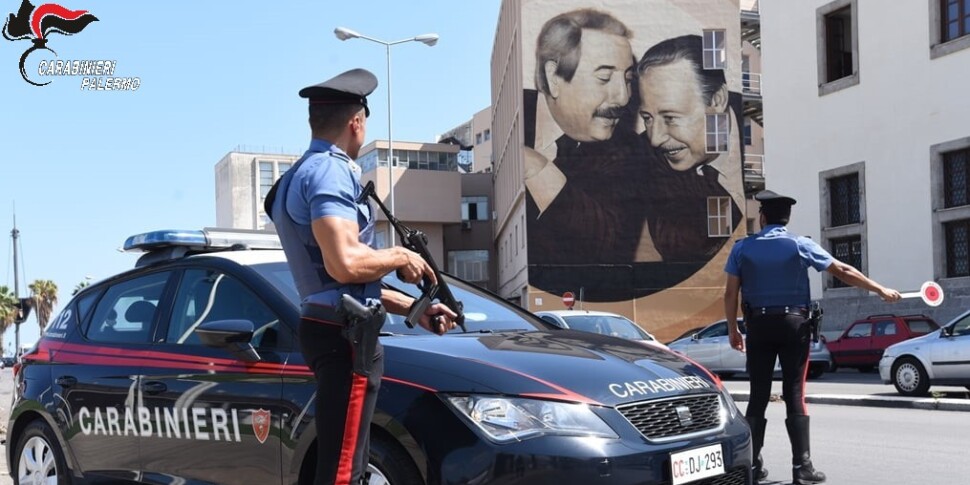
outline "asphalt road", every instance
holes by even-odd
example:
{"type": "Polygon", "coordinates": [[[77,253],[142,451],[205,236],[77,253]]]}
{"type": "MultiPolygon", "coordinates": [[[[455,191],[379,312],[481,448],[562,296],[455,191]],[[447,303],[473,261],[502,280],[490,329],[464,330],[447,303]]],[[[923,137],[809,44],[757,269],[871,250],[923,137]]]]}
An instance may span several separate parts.
{"type": "MultiPolygon", "coordinates": [[[[882,384],[878,372],[862,373],[854,369],[841,369],[836,372],[829,372],[817,379],[808,379],[806,386],[807,394],[833,394],[896,397],[900,396],[892,384],[882,384]]],[[[958,386],[932,386],[929,391],[936,394],[940,397],[959,399],[963,398],[970,399],[970,393],[966,388],[958,386]]],[[[749,383],[745,374],[739,374],[723,381],[726,387],[731,391],[749,391],[749,383]]],[[[773,382],[772,390],[773,394],[781,394],[781,378],[779,372],[773,382]]]]}

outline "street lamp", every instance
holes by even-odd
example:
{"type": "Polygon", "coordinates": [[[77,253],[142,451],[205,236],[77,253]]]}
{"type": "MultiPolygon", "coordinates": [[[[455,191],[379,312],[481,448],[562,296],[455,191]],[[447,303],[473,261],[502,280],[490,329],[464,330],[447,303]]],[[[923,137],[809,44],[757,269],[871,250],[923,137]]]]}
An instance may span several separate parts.
{"type": "MultiPolygon", "coordinates": [[[[336,27],[333,34],[341,41],[358,38],[371,41],[385,46],[386,50],[387,70],[387,100],[388,106],[387,110],[388,126],[388,154],[389,206],[390,212],[394,214],[394,187],[393,168],[394,164],[393,149],[392,126],[391,89],[391,69],[390,46],[410,42],[419,42],[429,46],[434,46],[440,37],[433,33],[419,35],[411,38],[388,42],[367,36],[343,27],[336,27]]],[[[388,247],[394,247],[394,231],[389,228],[389,242],[388,247]]]]}

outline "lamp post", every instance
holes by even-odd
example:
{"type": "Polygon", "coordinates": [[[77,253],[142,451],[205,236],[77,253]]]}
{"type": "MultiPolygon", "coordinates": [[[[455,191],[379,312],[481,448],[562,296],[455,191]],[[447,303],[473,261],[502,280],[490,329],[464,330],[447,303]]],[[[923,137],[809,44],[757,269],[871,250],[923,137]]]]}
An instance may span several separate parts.
{"type": "MultiPolygon", "coordinates": [[[[355,31],[342,27],[336,27],[333,34],[341,41],[358,38],[371,41],[385,46],[386,50],[387,74],[387,92],[388,152],[389,210],[394,214],[394,184],[393,169],[394,165],[392,132],[391,83],[391,69],[390,46],[410,42],[420,42],[428,46],[434,46],[440,37],[433,33],[419,35],[415,37],[389,42],[363,35],[355,31]]],[[[389,229],[389,242],[388,247],[394,247],[394,231],[389,229]]]]}

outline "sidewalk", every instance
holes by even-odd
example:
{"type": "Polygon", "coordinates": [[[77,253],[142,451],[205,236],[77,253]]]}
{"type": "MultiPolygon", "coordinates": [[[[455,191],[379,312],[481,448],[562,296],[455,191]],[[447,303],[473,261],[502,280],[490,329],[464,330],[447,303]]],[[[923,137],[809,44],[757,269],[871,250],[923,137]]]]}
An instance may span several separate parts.
{"type": "MultiPolygon", "coordinates": [[[[851,406],[861,406],[918,409],[970,412],[970,399],[962,398],[951,398],[947,397],[939,398],[931,397],[921,398],[897,396],[863,395],[839,394],[806,394],[805,399],[806,403],[851,406]]],[[[747,402],[749,398],[749,391],[732,391],[731,396],[735,401],[747,402]]],[[[781,395],[772,394],[771,401],[782,400],[781,395]]]]}

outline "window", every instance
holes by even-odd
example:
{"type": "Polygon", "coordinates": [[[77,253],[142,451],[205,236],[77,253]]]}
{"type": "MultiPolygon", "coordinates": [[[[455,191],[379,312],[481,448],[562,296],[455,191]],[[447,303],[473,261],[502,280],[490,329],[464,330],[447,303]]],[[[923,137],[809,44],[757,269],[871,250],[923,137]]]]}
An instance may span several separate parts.
{"type": "Polygon", "coordinates": [[[185,271],[176,298],[168,329],[166,342],[174,344],[193,345],[202,345],[199,336],[194,331],[204,323],[222,320],[245,320],[253,323],[254,333],[251,342],[255,348],[277,348],[280,343],[281,324],[279,319],[259,297],[233,277],[215,270],[205,269],[191,269],[185,271]]]}
{"type": "Polygon", "coordinates": [[[729,237],[731,233],[732,222],[731,219],[731,197],[708,197],[707,201],[708,221],[708,237],[729,237]]]}
{"type": "Polygon", "coordinates": [[[152,330],[161,296],[171,273],[161,272],[124,281],[116,284],[107,290],[94,311],[85,333],[88,339],[96,342],[142,344],[149,344],[152,340],[152,330]]]}
{"type": "Polygon", "coordinates": [[[872,323],[860,323],[855,325],[851,328],[847,334],[847,338],[853,338],[870,337],[872,334],[872,323]]]}
{"type": "Polygon", "coordinates": [[[970,276],[970,220],[965,219],[945,223],[944,225],[946,252],[946,277],[963,277],[970,276]]]}
{"type": "Polygon", "coordinates": [[[476,139],[475,143],[476,145],[481,144],[483,140],[482,133],[480,132],[478,133],[476,133],[476,139]]]}
{"type": "MultiPolygon", "coordinates": [[[[833,257],[858,269],[862,270],[862,246],[861,237],[857,236],[852,236],[843,238],[830,240],[831,253],[833,257]]],[[[849,285],[836,278],[833,277],[831,287],[848,287],[849,285]]]]}
{"type": "Polygon", "coordinates": [[[703,30],[703,49],[704,69],[724,69],[726,57],[725,40],[725,30],[703,30]]]}
{"type": "Polygon", "coordinates": [[[706,149],[707,153],[728,152],[729,120],[727,113],[706,114],[706,140],[707,138],[706,149]]]}
{"type": "Polygon", "coordinates": [[[490,129],[486,129],[484,132],[484,141],[488,141],[492,138],[491,137],[490,129]]]}
{"type": "Polygon", "coordinates": [[[463,251],[450,251],[448,254],[448,264],[449,272],[460,278],[464,279],[471,282],[482,282],[488,280],[488,250],[465,250],[463,251]]]}
{"type": "Polygon", "coordinates": [[[917,335],[921,335],[929,333],[937,329],[939,327],[936,325],[931,323],[927,320],[906,320],[906,324],[912,334],[917,335]]]}
{"type": "Polygon", "coordinates": [[[824,95],[859,83],[858,68],[859,64],[858,53],[858,29],[857,0],[836,0],[817,9],[817,47],[819,95],[824,95]]]}
{"type": "Polygon", "coordinates": [[[857,223],[861,222],[860,211],[859,174],[855,173],[846,175],[830,179],[829,184],[830,206],[831,215],[830,224],[834,227],[857,223]]]}
{"type": "Polygon", "coordinates": [[[727,336],[729,332],[726,323],[718,323],[713,325],[700,333],[698,336],[699,339],[703,339],[721,337],[727,336]]]}
{"type": "Polygon", "coordinates": [[[265,199],[275,181],[273,166],[273,162],[269,161],[259,161],[259,175],[260,197],[261,201],[265,199]]]}
{"type": "Polygon", "coordinates": [[[944,189],[944,207],[948,208],[964,206],[970,205],[970,170],[970,147],[965,149],[948,152],[942,154],[943,161],[944,189]]]}
{"type": "Polygon", "coordinates": [[[970,0],[940,0],[941,4],[941,31],[942,35],[941,40],[945,42],[959,38],[970,34],[970,0]]]}
{"type": "Polygon", "coordinates": [[[743,137],[744,145],[747,146],[751,146],[753,141],[752,134],[752,127],[750,118],[744,117],[743,137]]]}
{"type": "Polygon", "coordinates": [[[470,197],[462,197],[462,221],[481,220],[487,220],[488,209],[487,204],[488,198],[485,196],[474,196],[470,197]]]}
{"type": "Polygon", "coordinates": [[[882,321],[876,322],[875,331],[875,336],[887,336],[896,335],[897,333],[896,323],[893,321],[882,321]]]}

